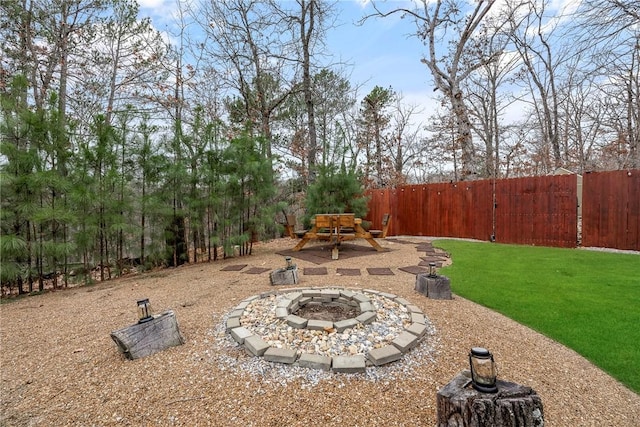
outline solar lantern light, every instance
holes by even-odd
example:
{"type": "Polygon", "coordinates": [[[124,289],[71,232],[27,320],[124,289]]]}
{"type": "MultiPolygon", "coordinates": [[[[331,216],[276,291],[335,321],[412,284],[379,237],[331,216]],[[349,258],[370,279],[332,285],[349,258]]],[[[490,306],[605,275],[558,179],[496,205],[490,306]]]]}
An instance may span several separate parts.
{"type": "Polygon", "coordinates": [[[429,270],[428,277],[434,278],[437,277],[436,269],[436,265],[435,262],[430,262],[429,265],[429,270]]]}
{"type": "Polygon", "coordinates": [[[286,269],[293,269],[294,265],[293,267],[292,258],[290,256],[286,256],[288,257],[285,257],[286,267],[286,269]]]}
{"type": "Polygon", "coordinates": [[[471,371],[472,381],[472,385],[475,390],[485,393],[495,393],[499,390],[496,385],[497,371],[496,365],[494,361],[493,356],[487,349],[479,347],[473,347],[469,354],[469,360],[471,371]]]}
{"type": "Polygon", "coordinates": [[[147,299],[137,300],[137,307],[139,320],[138,323],[143,323],[152,320],[153,318],[151,314],[151,308],[148,297],[147,299]]]}

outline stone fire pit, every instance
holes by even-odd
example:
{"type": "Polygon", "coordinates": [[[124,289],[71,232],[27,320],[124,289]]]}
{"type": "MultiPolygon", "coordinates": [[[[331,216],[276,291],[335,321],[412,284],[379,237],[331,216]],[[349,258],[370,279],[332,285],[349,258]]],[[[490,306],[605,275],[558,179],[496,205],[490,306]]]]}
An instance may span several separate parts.
{"type": "Polygon", "coordinates": [[[263,358],[268,361],[296,366],[347,373],[364,372],[367,366],[381,366],[401,359],[403,355],[415,347],[425,335],[429,322],[420,309],[405,299],[392,294],[366,289],[326,288],[299,288],[266,293],[245,299],[230,312],[226,320],[226,332],[251,355],[263,358]]]}

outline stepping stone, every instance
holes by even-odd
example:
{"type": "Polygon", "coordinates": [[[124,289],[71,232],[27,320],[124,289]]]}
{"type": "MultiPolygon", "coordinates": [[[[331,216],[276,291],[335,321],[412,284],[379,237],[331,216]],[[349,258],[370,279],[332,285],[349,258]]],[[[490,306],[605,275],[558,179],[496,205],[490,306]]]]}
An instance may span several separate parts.
{"type": "Polygon", "coordinates": [[[418,341],[418,337],[410,332],[404,331],[393,340],[392,343],[395,347],[403,353],[407,352],[409,350],[417,345],[418,341]]]}
{"type": "Polygon", "coordinates": [[[366,364],[364,356],[360,355],[353,356],[334,356],[333,361],[332,367],[333,371],[341,373],[360,373],[366,371],[366,364]]]}
{"type": "Polygon", "coordinates": [[[332,357],[315,354],[306,353],[302,353],[298,360],[298,366],[302,367],[314,369],[329,370],[331,369],[332,357]]]}
{"type": "Polygon", "coordinates": [[[266,351],[270,346],[260,337],[256,335],[252,335],[244,339],[244,347],[246,351],[255,356],[263,356],[266,351]]]}
{"type": "Polygon", "coordinates": [[[361,270],[359,269],[345,268],[338,268],[336,269],[336,273],[337,275],[348,276],[360,276],[361,274],[361,270]]]}
{"type": "Polygon", "coordinates": [[[295,362],[297,357],[297,353],[296,350],[292,349],[279,348],[269,347],[265,352],[263,356],[265,360],[272,362],[276,362],[280,363],[291,364],[295,362]]]}
{"type": "Polygon", "coordinates": [[[399,270],[415,275],[423,273],[427,273],[429,272],[428,268],[423,267],[419,266],[409,266],[405,267],[400,267],[399,270]]]}
{"type": "Polygon", "coordinates": [[[235,341],[239,344],[244,344],[245,339],[252,335],[253,335],[252,332],[247,329],[243,327],[236,327],[230,331],[230,334],[234,340],[235,341]]]}
{"type": "Polygon", "coordinates": [[[395,346],[391,345],[387,345],[380,348],[370,350],[368,354],[368,358],[374,365],[379,366],[398,360],[402,357],[402,353],[395,346]]]}
{"type": "Polygon", "coordinates": [[[236,265],[231,265],[223,267],[220,271],[239,271],[246,267],[248,265],[246,264],[240,264],[236,265]]]}
{"type": "Polygon", "coordinates": [[[306,267],[303,269],[304,275],[327,275],[327,268],[325,267],[306,267]]]}
{"type": "Polygon", "coordinates": [[[394,274],[390,268],[367,268],[368,273],[371,275],[394,275],[394,274]]]}

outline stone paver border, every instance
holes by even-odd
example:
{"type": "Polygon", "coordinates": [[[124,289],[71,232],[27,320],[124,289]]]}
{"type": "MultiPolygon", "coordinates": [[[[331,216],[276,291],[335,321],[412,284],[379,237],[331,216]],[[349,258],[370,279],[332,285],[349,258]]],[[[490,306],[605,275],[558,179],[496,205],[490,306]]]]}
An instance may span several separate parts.
{"type": "Polygon", "coordinates": [[[420,309],[405,299],[392,294],[369,289],[358,289],[334,287],[313,287],[311,288],[297,288],[268,292],[250,297],[240,302],[229,314],[226,321],[226,332],[251,355],[261,357],[268,361],[304,367],[346,373],[364,372],[367,366],[381,366],[401,359],[402,355],[416,347],[426,332],[426,318],[420,309]],[[394,301],[406,308],[411,318],[411,322],[403,330],[390,344],[368,351],[366,355],[341,355],[333,357],[302,352],[299,356],[296,350],[272,347],[260,337],[241,325],[239,320],[251,302],[257,299],[285,295],[278,302],[276,308],[276,318],[285,320],[290,327],[323,330],[335,329],[340,333],[361,323],[366,325],[376,320],[376,312],[371,300],[365,293],[379,295],[394,301]],[[300,308],[311,303],[352,306],[360,309],[360,314],[356,317],[334,322],[306,319],[295,314],[300,308]]]}

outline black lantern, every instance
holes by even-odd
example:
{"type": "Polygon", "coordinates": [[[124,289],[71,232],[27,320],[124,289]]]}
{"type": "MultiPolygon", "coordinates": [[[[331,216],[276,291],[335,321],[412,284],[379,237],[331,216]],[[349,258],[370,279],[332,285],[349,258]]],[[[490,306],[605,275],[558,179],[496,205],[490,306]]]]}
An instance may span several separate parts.
{"type": "Polygon", "coordinates": [[[430,262],[429,265],[429,270],[428,277],[434,278],[437,277],[436,269],[436,265],[435,262],[430,262]]]}
{"type": "Polygon", "coordinates": [[[138,323],[143,323],[152,320],[153,318],[151,314],[151,309],[148,297],[147,299],[137,300],[137,306],[139,319],[138,323]]]}
{"type": "Polygon", "coordinates": [[[497,371],[493,356],[487,349],[479,347],[473,347],[469,355],[469,361],[471,370],[472,382],[473,388],[484,393],[494,393],[498,391],[496,384],[497,371]]]}

